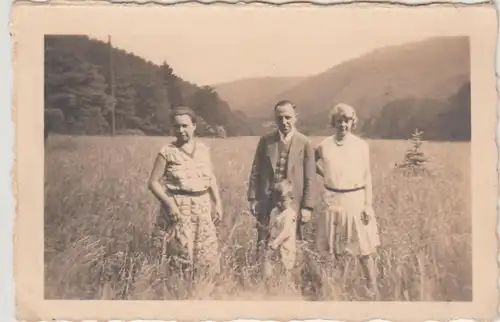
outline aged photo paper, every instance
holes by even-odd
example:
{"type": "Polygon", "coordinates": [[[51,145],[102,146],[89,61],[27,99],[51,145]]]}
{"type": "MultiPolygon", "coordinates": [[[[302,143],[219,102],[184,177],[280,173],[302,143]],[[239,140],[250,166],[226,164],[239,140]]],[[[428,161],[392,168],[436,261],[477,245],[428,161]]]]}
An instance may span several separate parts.
{"type": "Polygon", "coordinates": [[[285,320],[326,319],[361,321],[378,318],[389,320],[493,320],[497,314],[497,169],[496,12],[492,5],[408,7],[370,4],[342,6],[191,5],[165,6],[36,6],[16,4],[12,13],[13,65],[14,75],[13,112],[16,129],[14,185],[16,204],[14,268],[17,320],[232,320],[236,319],[285,320]]]}
{"type": "MultiPolygon", "coordinates": [[[[177,0],[18,0],[14,3],[23,5],[28,4],[47,4],[59,6],[60,5],[70,5],[75,6],[82,5],[86,6],[91,5],[112,5],[116,7],[118,5],[153,5],[160,6],[164,5],[194,3],[193,1],[185,0],[175,1],[177,0]]],[[[396,0],[390,1],[368,0],[361,1],[353,0],[316,0],[314,1],[307,1],[308,4],[315,5],[327,5],[350,4],[373,3],[379,5],[398,5],[409,6],[432,5],[452,4],[459,5],[475,5],[486,4],[493,5],[493,1],[487,0],[477,0],[473,1],[459,0],[442,0],[438,1],[432,0],[396,0]]],[[[294,5],[298,3],[304,4],[304,1],[286,0],[247,0],[243,1],[233,0],[200,0],[195,3],[202,4],[243,4],[278,5],[294,5]]]]}

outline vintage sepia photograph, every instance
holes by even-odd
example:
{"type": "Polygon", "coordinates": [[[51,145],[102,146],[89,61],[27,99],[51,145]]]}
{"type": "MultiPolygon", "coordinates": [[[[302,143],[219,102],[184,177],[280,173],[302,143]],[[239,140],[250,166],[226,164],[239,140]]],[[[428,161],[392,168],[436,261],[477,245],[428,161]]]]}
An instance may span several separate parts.
{"type": "MultiPolygon", "coordinates": [[[[182,45],[174,39],[116,34],[104,39],[90,35],[45,35],[44,56],[46,182],[45,191],[45,297],[60,299],[221,299],[228,298],[255,299],[286,296],[308,300],[360,300],[368,296],[386,300],[427,301],[471,301],[472,295],[470,184],[470,139],[471,135],[470,52],[468,36],[398,38],[397,42],[389,37],[370,44],[324,53],[324,39],[303,49],[296,45],[306,41],[289,29],[276,31],[277,47],[256,48],[255,56],[232,55],[231,65],[278,65],[259,78],[226,66],[224,74],[213,71],[214,58],[227,54],[225,43],[237,40],[216,35],[205,50],[199,43],[208,34],[182,37],[182,45]],[[179,56],[189,54],[178,47],[199,46],[200,50],[189,51],[190,58],[176,66],[179,56]],[[302,51],[303,58],[283,52],[287,41],[294,51],[302,51]],[[280,67],[285,64],[301,64],[294,77],[291,68],[280,67]],[[158,45],[142,48],[139,38],[158,45]],[[256,59],[263,48],[267,56],[256,59]]],[[[251,31],[238,37],[251,37],[251,31]]]]}
{"type": "Polygon", "coordinates": [[[496,304],[492,288],[478,289],[480,274],[495,288],[495,178],[494,139],[495,100],[493,58],[494,21],[481,11],[406,9],[287,8],[253,7],[233,10],[228,7],[180,6],[153,13],[146,8],[138,21],[152,25],[132,28],[132,11],[124,11],[124,16],[111,19],[110,11],[95,12],[93,23],[71,13],[57,23],[60,12],[48,10],[37,39],[39,56],[19,61],[27,69],[41,63],[32,76],[40,81],[34,93],[40,101],[23,114],[40,116],[30,137],[41,157],[35,183],[43,182],[43,219],[43,253],[35,256],[44,264],[37,283],[43,283],[43,301],[78,300],[82,303],[123,303],[123,313],[138,303],[219,303],[240,301],[282,303],[281,308],[318,303],[411,303],[475,305],[489,293],[496,304]],[[84,27],[66,27],[71,16],[84,27]],[[480,29],[491,32],[481,39],[480,29]]]}

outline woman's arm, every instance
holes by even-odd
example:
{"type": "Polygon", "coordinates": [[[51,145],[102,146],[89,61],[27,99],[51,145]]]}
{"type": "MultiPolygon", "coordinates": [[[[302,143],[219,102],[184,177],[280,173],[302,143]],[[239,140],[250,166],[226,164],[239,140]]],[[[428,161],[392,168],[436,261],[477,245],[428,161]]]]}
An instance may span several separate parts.
{"type": "Polygon", "coordinates": [[[161,185],[160,180],[163,175],[165,169],[166,163],[166,159],[161,155],[159,153],[156,159],[148,181],[148,188],[159,201],[163,204],[168,207],[173,214],[177,214],[178,212],[177,206],[174,200],[166,193],[161,185]]]}
{"type": "Polygon", "coordinates": [[[365,182],[365,205],[371,207],[372,205],[372,179],[370,161],[370,152],[368,144],[366,144],[365,149],[365,172],[364,176],[365,182]]]}
{"type": "Polygon", "coordinates": [[[210,152],[206,152],[209,154],[207,159],[209,160],[210,164],[210,168],[211,176],[210,181],[209,192],[213,201],[215,205],[216,214],[215,222],[217,222],[221,220],[222,214],[222,201],[219,187],[212,161],[211,160],[210,152]]]}
{"type": "Polygon", "coordinates": [[[214,203],[217,210],[221,211],[222,204],[222,200],[220,195],[220,191],[216,177],[214,172],[212,170],[211,186],[210,184],[209,190],[214,203]]]}

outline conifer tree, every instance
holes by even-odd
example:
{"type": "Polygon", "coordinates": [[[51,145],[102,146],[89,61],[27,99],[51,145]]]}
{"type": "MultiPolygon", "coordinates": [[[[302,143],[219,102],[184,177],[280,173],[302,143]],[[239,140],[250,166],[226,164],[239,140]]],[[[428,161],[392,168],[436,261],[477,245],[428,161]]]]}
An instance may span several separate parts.
{"type": "Polygon", "coordinates": [[[429,162],[429,158],[425,155],[421,148],[423,144],[422,135],[424,133],[417,128],[413,134],[410,140],[412,147],[405,152],[404,159],[402,163],[397,165],[396,167],[411,170],[415,174],[417,173],[428,172],[426,166],[429,162]]]}

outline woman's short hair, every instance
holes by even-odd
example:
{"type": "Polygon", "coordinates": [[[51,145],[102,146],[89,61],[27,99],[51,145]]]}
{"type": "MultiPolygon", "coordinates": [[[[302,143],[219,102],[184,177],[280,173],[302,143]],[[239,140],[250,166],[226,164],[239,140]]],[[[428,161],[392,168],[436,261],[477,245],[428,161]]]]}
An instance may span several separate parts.
{"type": "Polygon", "coordinates": [[[188,115],[193,123],[194,124],[196,124],[197,119],[196,114],[190,107],[186,106],[180,106],[173,109],[170,114],[170,120],[173,124],[175,116],[188,115]]]}
{"type": "Polygon", "coordinates": [[[330,124],[331,126],[335,126],[337,118],[341,117],[345,117],[351,119],[352,121],[352,129],[356,128],[356,126],[358,122],[358,118],[354,108],[351,106],[347,104],[343,103],[340,103],[335,105],[330,109],[329,118],[330,124]]]}

